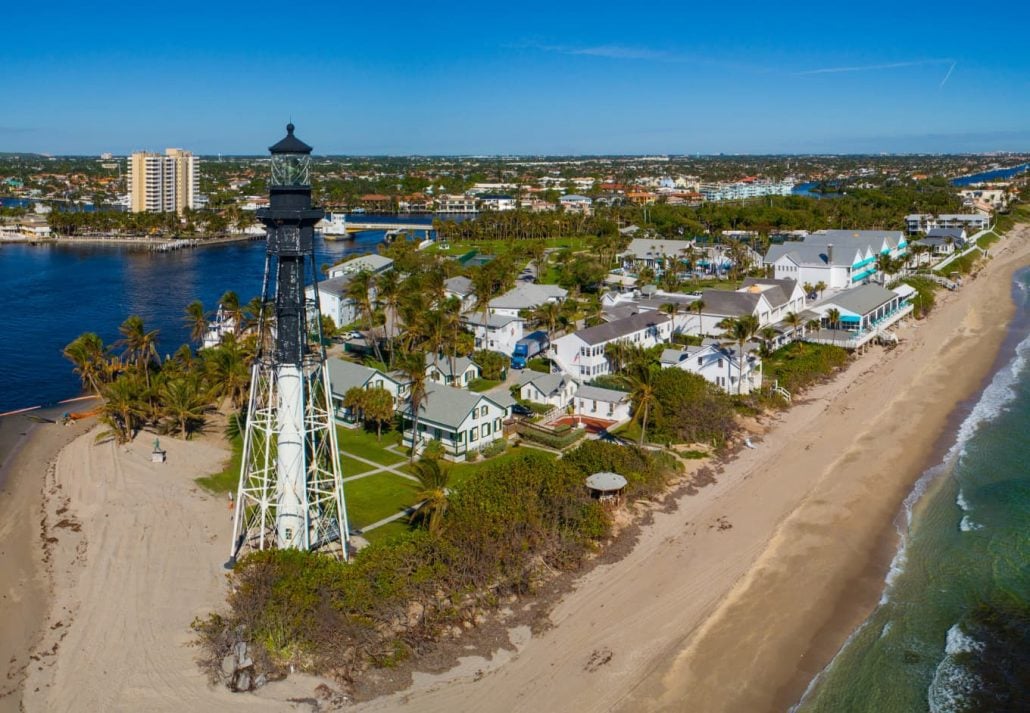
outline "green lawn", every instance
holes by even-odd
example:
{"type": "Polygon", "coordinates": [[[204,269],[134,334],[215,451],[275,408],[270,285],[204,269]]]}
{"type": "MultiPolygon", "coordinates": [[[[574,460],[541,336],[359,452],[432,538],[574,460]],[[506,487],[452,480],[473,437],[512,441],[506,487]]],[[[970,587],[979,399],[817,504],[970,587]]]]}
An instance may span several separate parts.
{"type": "Polygon", "coordinates": [[[501,380],[496,380],[490,379],[481,378],[475,379],[469,383],[468,388],[470,391],[477,392],[483,392],[493,388],[502,383],[501,380]]]}
{"type": "Polygon", "coordinates": [[[503,453],[488,459],[481,458],[474,462],[468,463],[450,464],[450,478],[449,483],[450,487],[460,484],[477,472],[485,467],[500,463],[506,462],[518,457],[527,452],[542,453],[555,460],[557,455],[529,448],[511,447],[503,453]]]}
{"type": "Polygon", "coordinates": [[[411,527],[405,517],[396,521],[386,524],[367,533],[362,536],[371,543],[383,542],[404,535],[411,531],[411,527]]]}
{"type": "Polygon", "coordinates": [[[364,462],[351,457],[343,453],[340,460],[343,478],[347,478],[369,472],[375,467],[364,462]]]}
{"type": "Polygon", "coordinates": [[[399,444],[401,436],[400,432],[393,430],[383,433],[382,440],[378,441],[374,432],[367,432],[360,428],[353,429],[338,427],[338,443],[341,453],[355,455],[382,465],[394,465],[404,461],[404,456],[386,450],[386,446],[399,444]]]}
{"type": "Polygon", "coordinates": [[[344,484],[344,495],[348,512],[349,524],[352,529],[358,529],[395,514],[414,503],[418,484],[390,473],[380,473],[344,484]]]}

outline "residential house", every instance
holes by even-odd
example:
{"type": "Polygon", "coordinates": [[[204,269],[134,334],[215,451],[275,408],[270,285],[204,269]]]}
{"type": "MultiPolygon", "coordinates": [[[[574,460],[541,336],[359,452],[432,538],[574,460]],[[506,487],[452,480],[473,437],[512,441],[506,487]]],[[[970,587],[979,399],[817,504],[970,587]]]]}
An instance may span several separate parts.
{"type": "Polygon", "coordinates": [[[374,274],[380,274],[392,268],[394,260],[377,254],[373,253],[353,258],[337,264],[329,268],[327,275],[328,279],[349,274],[356,274],[360,272],[368,272],[374,274]]]}
{"type": "MultiPolygon", "coordinates": [[[[318,296],[320,313],[331,318],[336,326],[350,325],[360,318],[360,306],[348,296],[348,287],[353,277],[349,272],[318,282],[318,296]]],[[[308,286],[305,291],[307,299],[314,299],[315,291],[313,286],[308,286]]]]}
{"type": "Polygon", "coordinates": [[[476,348],[490,350],[507,356],[511,355],[517,342],[524,336],[523,331],[524,324],[522,318],[506,314],[488,314],[484,316],[482,311],[478,310],[462,315],[462,321],[474,335],[476,348]]]}
{"type": "Polygon", "coordinates": [[[611,365],[606,354],[607,345],[622,341],[631,345],[647,348],[669,341],[674,324],[668,315],[652,312],[642,312],[625,318],[587,328],[559,338],[552,343],[549,354],[561,371],[580,381],[588,381],[594,377],[611,373],[611,365]]]}
{"type": "Polygon", "coordinates": [[[915,291],[906,284],[892,291],[878,284],[872,283],[840,291],[809,309],[818,315],[824,328],[806,337],[808,341],[823,343],[836,343],[847,348],[855,348],[871,340],[879,332],[893,325],[912,311],[911,299],[915,291]],[[840,315],[838,323],[831,323],[829,315],[834,308],[840,315]]]}
{"type": "Polygon", "coordinates": [[[444,280],[444,293],[445,297],[458,299],[461,304],[460,312],[466,312],[475,308],[475,297],[472,282],[468,277],[462,276],[455,276],[444,280]]]}
{"type": "Polygon", "coordinates": [[[802,285],[806,283],[814,285],[821,282],[830,290],[843,289],[868,279],[876,273],[876,257],[869,247],[810,244],[806,242],[788,242],[770,247],[764,259],[765,265],[772,268],[774,279],[791,279],[802,285]]]}
{"type": "Polygon", "coordinates": [[[758,345],[750,342],[744,345],[743,360],[739,354],[739,344],[722,344],[715,340],[706,340],[699,346],[690,346],[680,349],[667,349],[661,354],[660,362],[661,368],[679,368],[702,377],[730,394],[747,394],[762,388],[762,361],[757,352],[758,345]]]}
{"type": "Polygon", "coordinates": [[[907,256],[907,241],[902,231],[866,230],[817,230],[804,238],[804,244],[825,246],[834,245],[839,249],[852,247],[867,248],[875,256],[883,254],[895,259],[907,256]]]}
{"type": "Polygon", "coordinates": [[[561,303],[568,294],[566,290],[556,285],[531,283],[520,281],[516,286],[507,292],[489,301],[489,311],[493,315],[519,316],[520,312],[534,309],[546,303],[561,303]]]}
{"type": "Polygon", "coordinates": [[[633,238],[624,252],[620,254],[625,269],[637,269],[648,268],[660,274],[667,269],[673,269],[685,263],[696,250],[696,243],[692,240],[633,238]]]}
{"type": "Polygon", "coordinates": [[[913,241],[912,245],[928,248],[929,256],[940,257],[950,255],[957,249],[963,248],[966,244],[968,239],[965,230],[958,228],[935,228],[928,231],[926,237],[913,241]]]}
{"type": "Polygon", "coordinates": [[[470,451],[477,451],[499,439],[504,438],[504,423],[511,415],[510,407],[489,396],[430,382],[426,385],[425,396],[418,409],[418,434],[414,434],[414,413],[411,401],[407,401],[400,411],[403,425],[402,441],[405,446],[411,447],[414,441],[416,452],[420,452],[433,440],[440,441],[446,458],[462,462],[470,451]]]}
{"type": "Polygon", "coordinates": [[[572,213],[576,213],[589,216],[592,211],[592,205],[593,201],[588,197],[576,194],[568,194],[560,197],[559,202],[563,209],[567,212],[572,213]]]}
{"type": "Polygon", "coordinates": [[[450,357],[443,355],[426,354],[426,376],[429,381],[459,388],[467,388],[472,381],[481,377],[481,368],[468,357],[450,357]]]}
{"type": "Polygon", "coordinates": [[[626,392],[587,385],[582,385],[578,390],[572,402],[574,414],[580,416],[609,421],[612,425],[630,420],[631,415],[632,401],[631,395],[626,392]]]}
{"type": "Polygon", "coordinates": [[[436,212],[444,214],[468,214],[478,212],[478,206],[475,197],[460,195],[443,195],[436,198],[436,212]]]}
{"type": "Polygon", "coordinates": [[[520,373],[518,379],[520,397],[525,400],[542,404],[547,404],[559,408],[565,408],[570,404],[577,391],[579,386],[576,381],[560,373],[552,373],[548,374],[527,370],[520,373]]]}
{"type": "Polygon", "coordinates": [[[480,195],[479,199],[482,209],[486,210],[501,211],[513,211],[516,207],[516,199],[510,195],[489,193],[480,195]]]}
{"type": "Polygon", "coordinates": [[[383,387],[394,397],[395,409],[408,394],[408,384],[405,379],[397,374],[388,374],[370,367],[337,358],[331,356],[326,362],[331,386],[334,415],[337,419],[347,424],[355,423],[355,414],[343,406],[343,401],[346,394],[352,388],[372,389],[383,387]]]}
{"type": "Polygon", "coordinates": [[[990,226],[990,217],[984,213],[974,213],[972,214],[942,214],[937,217],[935,227],[944,228],[963,228],[972,233],[988,229],[990,226]]]}

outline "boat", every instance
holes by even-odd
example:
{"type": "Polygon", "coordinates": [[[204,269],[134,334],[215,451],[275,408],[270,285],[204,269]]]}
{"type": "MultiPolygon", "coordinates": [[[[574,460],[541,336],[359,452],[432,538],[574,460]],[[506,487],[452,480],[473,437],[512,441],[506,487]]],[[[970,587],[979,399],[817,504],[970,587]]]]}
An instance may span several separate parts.
{"type": "Polygon", "coordinates": [[[352,236],[347,230],[346,219],[346,214],[342,213],[328,213],[318,225],[318,228],[325,238],[331,240],[342,239],[346,239],[352,236]]]}
{"type": "Polygon", "coordinates": [[[219,304],[215,318],[208,323],[208,328],[203,338],[202,347],[206,349],[218,346],[222,342],[223,338],[226,334],[235,333],[236,324],[235,319],[224,310],[221,304],[219,304]]]}

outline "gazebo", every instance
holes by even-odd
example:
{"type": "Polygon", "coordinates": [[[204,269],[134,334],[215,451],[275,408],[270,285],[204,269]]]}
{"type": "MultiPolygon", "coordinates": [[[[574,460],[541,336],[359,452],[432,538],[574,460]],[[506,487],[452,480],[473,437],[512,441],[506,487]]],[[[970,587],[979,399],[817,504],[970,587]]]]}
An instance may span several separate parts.
{"type": "Polygon", "coordinates": [[[592,474],[585,479],[585,483],[592,497],[601,501],[605,504],[612,506],[618,506],[621,502],[622,493],[627,485],[626,477],[613,472],[602,471],[592,474]]]}

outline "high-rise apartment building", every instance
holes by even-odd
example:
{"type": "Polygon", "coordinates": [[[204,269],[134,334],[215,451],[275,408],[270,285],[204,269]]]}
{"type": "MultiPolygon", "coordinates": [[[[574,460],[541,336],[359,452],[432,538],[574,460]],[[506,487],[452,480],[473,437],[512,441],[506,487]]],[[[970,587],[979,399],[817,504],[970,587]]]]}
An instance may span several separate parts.
{"type": "Polygon", "coordinates": [[[128,178],[131,212],[183,212],[186,208],[197,209],[200,202],[198,160],[191,152],[169,147],[164,155],[146,152],[136,152],[130,156],[128,164],[128,178]]]}

